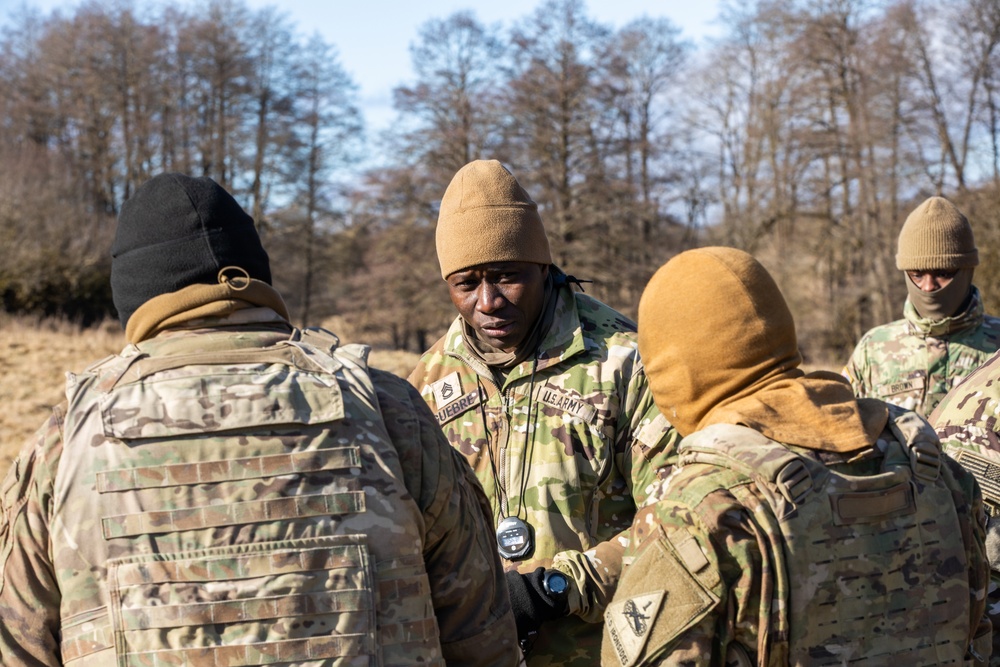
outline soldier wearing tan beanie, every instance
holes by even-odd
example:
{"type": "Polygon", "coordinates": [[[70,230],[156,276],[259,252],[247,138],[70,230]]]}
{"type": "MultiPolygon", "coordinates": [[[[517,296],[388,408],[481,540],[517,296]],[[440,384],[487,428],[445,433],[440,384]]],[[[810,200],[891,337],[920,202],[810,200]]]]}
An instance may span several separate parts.
{"type": "Polygon", "coordinates": [[[501,261],[520,261],[546,265],[552,262],[547,238],[536,204],[507,169],[497,160],[478,160],[470,163],[457,172],[442,198],[436,234],[436,246],[443,279],[455,272],[475,265],[501,261]]]}
{"type": "Polygon", "coordinates": [[[443,194],[436,233],[440,269],[458,314],[449,331],[423,356],[409,378],[433,410],[449,441],[466,457],[485,489],[496,523],[496,537],[528,665],[592,666],[599,661],[602,613],[621,572],[622,537],[652,483],[669,468],[679,436],[655,407],[638,354],[634,323],[606,305],[571,288],[574,280],[554,265],[539,208],[511,172],[496,160],[475,160],[458,171],[443,194]]]}
{"type": "Polygon", "coordinates": [[[988,358],[1000,345],[1000,319],[985,314],[979,292],[971,282],[979,259],[971,225],[965,215],[945,197],[935,196],[927,199],[908,215],[899,233],[896,260],[897,268],[903,272],[908,295],[903,319],[871,329],[859,342],[844,371],[858,396],[877,397],[927,416],[950,389],[988,358]]]}

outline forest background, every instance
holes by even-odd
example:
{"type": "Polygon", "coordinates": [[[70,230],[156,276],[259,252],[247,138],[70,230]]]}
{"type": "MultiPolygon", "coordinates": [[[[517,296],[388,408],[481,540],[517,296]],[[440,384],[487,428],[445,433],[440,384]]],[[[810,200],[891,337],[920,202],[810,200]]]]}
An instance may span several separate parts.
{"type": "MultiPolygon", "coordinates": [[[[239,0],[206,0],[149,7],[130,2],[85,2],[66,14],[23,9],[7,19],[0,36],[0,329],[21,341],[44,339],[31,331],[97,331],[101,349],[121,346],[109,290],[109,247],[120,205],[148,177],[167,170],[210,176],[227,187],[254,217],[296,325],[326,325],[346,339],[411,356],[429,346],[455,316],[436,263],[433,237],[439,199],[455,171],[473,158],[497,158],[507,164],[540,207],[557,265],[587,282],[586,291],[632,316],[652,271],[681,250],[709,244],[731,245],[752,252],[771,270],[793,309],[806,363],[838,370],[864,330],[900,317],[906,289],[894,265],[895,239],[906,214],[930,194],[949,196],[971,219],[982,261],[975,277],[989,312],[1000,313],[1000,9],[997,0],[797,0],[722,2],[720,36],[696,48],[667,17],[644,16],[615,29],[592,18],[583,0],[543,0],[532,13],[501,24],[484,24],[469,10],[434,19],[418,27],[410,48],[414,78],[393,90],[394,122],[377,136],[367,137],[354,83],[338,60],[336,46],[294,24],[276,8],[254,9],[239,0]]],[[[29,357],[7,349],[3,385],[25,391],[11,360],[29,357]]],[[[0,423],[0,444],[17,446],[21,436],[0,423]]],[[[406,355],[394,361],[405,374],[406,355]]]]}

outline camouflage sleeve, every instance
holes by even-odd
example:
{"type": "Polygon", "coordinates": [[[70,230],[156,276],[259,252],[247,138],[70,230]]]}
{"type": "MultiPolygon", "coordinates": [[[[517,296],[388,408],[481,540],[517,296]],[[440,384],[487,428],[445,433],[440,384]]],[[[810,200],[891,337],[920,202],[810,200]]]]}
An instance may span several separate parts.
{"type": "Polygon", "coordinates": [[[696,513],[683,504],[665,499],[641,509],[634,521],[625,557],[627,563],[614,598],[604,614],[603,665],[724,665],[728,653],[743,652],[748,659],[757,649],[762,572],[757,535],[746,511],[734,511],[734,500],[726,491],[710,494],[696,513]]]}
{"type": "Polygon", "coordinates": [[[996,586],[997,572],[991,572],[990,561],[987,551],[989,540],[987,536],[988,519],[980,489],[975,477],[949,456],[945,456],[942,468],[942,476],[952,492],[966,549],[969,570],[970,620],[970,646],[979,654],[993,653],[988,663],[996,667],[1000,662],[1000,631],[990,632],[1000,621],[1000,592],[996,586]]]}
{"type": "Polygon", "coordinates": [[[49,533],[53,470],[62,446],[61,431],[61,411],[57,409],[47,424],[23,448],[11,466],[0,488],[0,620],[0,664],[30,667],[62,665],[58,639],[60,631],[60,596],[50,556],[49,533]]]}
{"type": "Polygon", "coordinates": [[[997,362],[987,363],[943,399],[929,417],[941,441],[949,462],[971,472],[977,482],[977,498],[989,509],[985,518],[984,550],[991,567],[991,579],[988,584],[986,604],[986,612],[993,626],[992,656],[989,661],[990,667],[1000,667],[1000,510],[1000,436],[994,415],[997,409],[997,402],[988,387],[993,384],[988,378],[995,377],[995,371],[991,366],[997,362]],[[978,381],[977,377],[984,378],[983,382],[978,381]]]}
{"type": "Polygon", "coordinates": [[[450,446],[426,404],[414,388],[397,378],[390,378],[373,373],[380,403],[389,433],[401,454],[407,485],[421,508],[425,521],[425,560],[431,587],[444,655],[448,665],[517,665],[520,657],[515,624],[493,534],[489,524],[489,506],[483,490],[464,458],[450,446]]]}
{"type": "Polygon", "coordinates": [[[851,386],[852,390],[857,397],[867,397],[870,382],[868,381],[869,373],[867,355],[866,335],[859,342],[855,348],[850,358],[840,373],[847,379],[851,386]]]}
{"type": "MultiPolygon", "coordinates": [[[[643,368],[639,366],[624,389],[623,408],[615,435],[614,466],[622,476],[632,495],[636,506],[640,507],[645,503],[654,484],[668,475],[675,461],[680,435],[659,411],[654,403],[643,368]]],[[[611,539],[601,543],[584,553],[568,551],[557,554],[552,566],[570,575],[577,584],[572,588],[569,602],[570,612],[590,622],[599,622],[608,602],[614,594],[620,574],[623,550],[628,543],[628,529],[611,539]]]]}

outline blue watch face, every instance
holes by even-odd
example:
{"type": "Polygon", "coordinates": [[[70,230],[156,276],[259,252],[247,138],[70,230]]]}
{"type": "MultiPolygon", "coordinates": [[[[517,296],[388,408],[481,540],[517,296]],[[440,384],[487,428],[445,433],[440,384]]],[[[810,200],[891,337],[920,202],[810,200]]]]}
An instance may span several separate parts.
{"type": "Polygon", "coordinates": [[[564,593],[568,590],[569,584],[567,577],[559,572],[551,572],[546,575],[545,584],[549,592],[555,594],[560,594],[564,593]]]}

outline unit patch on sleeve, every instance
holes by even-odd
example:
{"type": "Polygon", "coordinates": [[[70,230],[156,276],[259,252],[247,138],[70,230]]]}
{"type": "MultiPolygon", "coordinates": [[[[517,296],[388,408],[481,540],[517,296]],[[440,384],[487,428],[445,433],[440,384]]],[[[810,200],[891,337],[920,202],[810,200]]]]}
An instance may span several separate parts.
{"type": "MultiPolygon", "coordinates": [[[[680,635],[699,622],[720,604],[720,598],[688,570],[689,566],[675,550],[661,528],[657,528],[658,534],[646,539],[640,547],[641,551],[620,579],[614,600],[605,610],[605,641],[602,648],[602,664],[614,664],[614,659],[623,667],[631,667],[637,664],[657,664],[680,635]]],[[[693,566],[705,571],[703,554],[698,558],[688,558],[693,566]]]]}
{"type": "Polygon", "coordinates": [[[650,627],[657,617],[666,592],[662,590],[628,599],[622,602],[614,603],[608,607],[605,616],[608,632],[620,663],[627,667],[634,664],[645,645],[650,632],[650,627]]]}
{"type": "Polygon", "coordinates": [[[597,413],[596,408],[592,405],[583,401],[579,396],[545,385],[540,391],[538,400],[548,406],[567,413],[587,423],[593,423],[597,413]]]}

